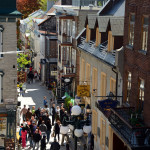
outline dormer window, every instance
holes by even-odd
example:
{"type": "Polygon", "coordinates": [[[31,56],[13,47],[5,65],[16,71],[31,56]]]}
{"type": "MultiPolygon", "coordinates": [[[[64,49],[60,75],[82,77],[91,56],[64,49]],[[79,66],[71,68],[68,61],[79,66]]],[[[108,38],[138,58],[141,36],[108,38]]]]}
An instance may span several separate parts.
{"type": "Polygon", "coordinates": [[[86,33],[86,42],[89,42],[90,41],[91,31],[88,26],[87,24],[86,33]]]}
{"type": "Polygon", "coordinates": [[[112,51],[114,48],[114,37],[112,35],[112,31],[108,31],[108,52],[112,51]]]}
{"type": "Polygon", "coordinates": [[[101,42],[101,33],[99,32],[99,28],[97,26],[96,31],[96,46],[98,46],[101,42]]]}

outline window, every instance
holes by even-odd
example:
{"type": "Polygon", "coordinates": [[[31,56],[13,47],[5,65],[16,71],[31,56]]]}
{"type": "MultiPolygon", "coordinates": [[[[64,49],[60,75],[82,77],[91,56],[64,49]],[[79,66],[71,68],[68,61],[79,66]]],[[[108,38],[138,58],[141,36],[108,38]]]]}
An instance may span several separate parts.
{"type": "MultiPolygon", "coordinates": [[[[102,96],[106,96],[106,74],[103,72],[101,72],[101,81],[100,94],[102,96]]],[[[101,99],[104,99],[106,97],[101,97],[101,99]]]]}
{"type": "Polygon", "coordinates": [[[59,47],[59,54],[58,52],[59,58],[59,62],[61,62],[61,46],[59,44],[58,49],[59,47]]]}
{"type": "Polygon", "coordinates": [[[72,23],[72,37],[75,38],[76,30],[76,25],[74,20],[72,23]]]}
{"type": "Polygon", "coordinates": [[[109,52],[113,50],[114,48],[114,37],[112,35],[112,31],[109,31],[108,34],[108,50],[109,52]]]}
{"type": "Polygon", "coordinates": [[[135,19],[135,14],[130,14],[129,28],[129,45],[132,46],[134,45],[134,33],[135,19]]]}
{"type": "Polygon", "coordinates": [[[100,121],[101,126],[100,131],[101,129],[100,136],[100,143],[102,150],[105,150],[105,144],[106,130],[106,122],[102,117],[101,119],[101,123],[100,121]]]}
{"type": "Polygon", "coordinates": [[[131,87],[131,76],[132,78],[131,72],[128,72],[127,85],[127,100],[126,100],[129,104],[129,99],[131,87]]]}
{"type": "Polygon", "coordinates": [[[97,123],[98,118],[98,114],[93,108],[92,113],[92,132],[96,137],[96,141],[97,139],[97,125],[98,121],[97,123]]]}
{"type": "Polygon", "coordinates": [[[81,82],[84,81],[85,81],[85,61],[86,60],[82,59],[81,64],[81,82]]]}
{"type": "Polygon", "coordinates": [[[144,84],[145,84],[143,79],[140,79],[139,82],[140,82],[139,85],[139,107],[142,111],[143,110],[144,98],[144,84]]]}
{"type": "Polygon", "coordinates": [[[96,31],[96,46],[98,46],[101,42],[101,33],[99,32],[99,28],[97,26],[96,31]]]}
{"type": "Polygon", "coordinates": [[[92,91],[93,93],[97,93],[97,79],[98,81],[97,74],[97,69],[93,67],[92,81],[92,91]]]}
{"type": "Polygon", "coordinates": [[[143,22],[142,27],[142,50],[147,51],[147,47],[148,33],[148,28],[149,22],[149,18],[144,16],[142,20],[142,24],[143,22]]]}
{"type": "MultiPolygon", "coordinates": [[[[3,45],[2,47],[3,43],[3,39],[2,32],[3,30],[0,26],[0,52],[4,51],[3,50],[3,45]]],[[[1,57],[4,55],[0,54],[0,58],[1,57]]]]}
{"type": "Polygon", "coordinates": [[[2,86],[3,80],[3,72],[0,72],[0,103],[4,102],[3,101],[3,90],[2,92],[3,88],[3,84],[2,86]]]}
{"type": "Polygon", "coordinates": [[[87,63],[86,66],[86,78],[87,84],[90,84],[90,75],[91,77],[90,72],[91,72],[90,69],[90,64],[87,63]]]}
{"type": "Polygon", "coordinates": [[[86,33],[86,42],[89,42],[90,41],[91,31],[88,26],[87,24],[86,33]]]}
{"type": "Polygon", "coordinates": [[[110,80],[110,92],[112,92],[115,96],[116,94],[116,80],[111,77],[110,80]]]}

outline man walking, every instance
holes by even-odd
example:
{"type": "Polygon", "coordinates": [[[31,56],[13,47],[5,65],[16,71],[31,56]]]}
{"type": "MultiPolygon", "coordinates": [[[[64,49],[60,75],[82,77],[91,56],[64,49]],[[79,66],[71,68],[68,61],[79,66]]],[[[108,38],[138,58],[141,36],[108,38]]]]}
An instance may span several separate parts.
{"type": "Polygon", "coordinates": [[[51,150],[59,150],[60,149],[60,145],[59,144],[56,140],[56,138],[54,138],[54,142],[52,142],[50,149],[51,150]]]}
{"type": "Polygon", "coordinates": [[[52,127],[54,124],[56,112],[55,108],[55,104],[54,103],[51,110],[52,118],[52,127]]]}
{"type": "Polygon", "coordinates": [[[44,121],[41,122],[43,123],[39,126],[39,130],[40,129],[43,136],[45,136],[47,131],[47,127],[44,123],[44,121]]]}
{"type": "Polygon", "coordinates": [[[43,102],[44,108],[46,107],[47,103],[46,96],[44,96],[44,98],[43,102]]]}
{"type": "Polygon", "coordinates": [[[23,121],[26,120],[26,116],[27,110],[26,105],[24,105],[24,109],[23,107],[20,113],[20,116],[23,112],[23,121]]]}

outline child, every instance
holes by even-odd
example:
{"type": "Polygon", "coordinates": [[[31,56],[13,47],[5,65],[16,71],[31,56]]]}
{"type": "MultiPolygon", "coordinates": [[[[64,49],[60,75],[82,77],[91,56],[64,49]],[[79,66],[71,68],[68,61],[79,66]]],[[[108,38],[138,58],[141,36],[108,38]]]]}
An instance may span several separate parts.
{"type": "Polygon", "coordinates": [[[45,134],[41,140],[41,150],[46,150],[46,137],[45,134]]]}

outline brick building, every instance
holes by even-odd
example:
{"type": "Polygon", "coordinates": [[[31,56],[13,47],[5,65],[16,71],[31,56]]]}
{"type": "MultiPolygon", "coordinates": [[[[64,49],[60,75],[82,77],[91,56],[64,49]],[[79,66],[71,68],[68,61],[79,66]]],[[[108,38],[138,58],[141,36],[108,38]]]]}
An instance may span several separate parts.
{"type": "Polygon", "coordinates": [[[124,66],[123,89],[123,107],[117,109],[113,109],[109,118],[112,127],[113,147],[114,150],[118,150],[122,149],[126,150],[130,149],[135,150],[150,150],[150,138],[149,134],[150,118],[150,104],[149,100],[150,94],[149,90],[150,80],[150,67],[149,69],[150,61],[150,46],[148,41],[150,41],[149,32],[150,30],[149,25],[150,21],[149,17],[150,13],[149,11],[150,5],[150,1],[146,0],[140,1],[142,0],[126,0],[125,18],[124,33],[124,50],[125,48],[124,56],[124,66]]]}
{"type": "Polygon", "coordinates": [[[10,145],[8,145],[7,145],[10,139],[10,144],[12,143],[13,144],[9,147],[14,149],[14,141],[16,132],[15,127],[16,129],[16,116],[17,96],[17,57],[16,53],[8,54],[6,52],[17,51],[17,46],[16,27],[17,29],[16,24],[17,18],[21,18],[21,14],[16,10],[16,0],[4,0],[6,1],[1,1],[0,8],[0,52],[2,52],[0,55],[0,146],[4,146],[6,147],[10,145]],[[6,53],[3,56],[2,53],[6,53]]]}

